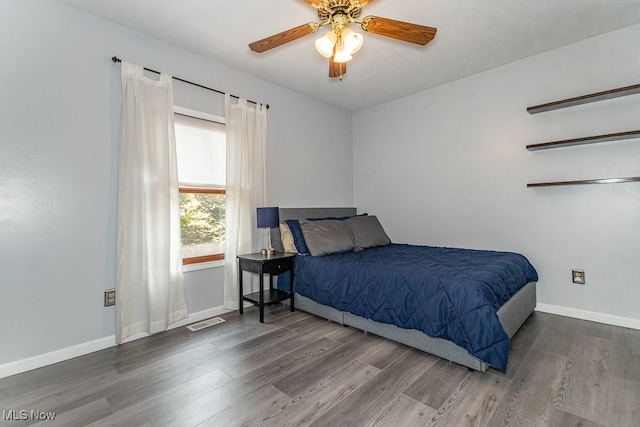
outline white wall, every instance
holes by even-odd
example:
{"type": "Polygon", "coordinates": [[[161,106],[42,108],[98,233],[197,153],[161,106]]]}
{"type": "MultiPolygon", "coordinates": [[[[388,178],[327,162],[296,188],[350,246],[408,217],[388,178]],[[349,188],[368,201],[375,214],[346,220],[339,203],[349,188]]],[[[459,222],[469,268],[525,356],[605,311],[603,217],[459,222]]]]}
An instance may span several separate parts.
{"type": "MultiPolygon", "coordinates": [[[[103,290],[114,287],[117,144],[120,104],[120,67],[109,60],[112,56],[271,105],[268,115],[268,202],[280,206],[325,205],[352,205],[352,176],[351,115],[342,110],[292,92],[51,0],[4,0],[0,2],[0,50],[3,56],[0,76],[3,86],[0,101],[0,343],[0,377],[3,365],[19,371],[21,361],[30,360],[31,366],[112,342],[114,331],[114,308],[103,308],[103,290]],[[319,125],[332,122],[333,138],[327,141],[319,125]]],[[[187,300],[191,312],[202,312],[222,306],[222,269],[186,273],[187,300]]],[[[176,82],[175,104],[218,114],[223,113],[223,96],[176,82]]]]}
{"type": "Polygon", "coordinates": [[[529,182],[615,177],[640,176],[640,139],[534,152],[524,149],[529,144],[640,129],[640,94],[531,116],[526,107],[574,96],[640,83],[640,24],[513,63],[354,114],[354,200],[359,209],[378,214],[393,241],[516,251],[525,254],[539,271],[538,308],[589,319],[640,327],[640,183],[629,184],[527,188],[529,182]],[[571,268],[585,269],[586,286],[571,284],[571,268]]]}

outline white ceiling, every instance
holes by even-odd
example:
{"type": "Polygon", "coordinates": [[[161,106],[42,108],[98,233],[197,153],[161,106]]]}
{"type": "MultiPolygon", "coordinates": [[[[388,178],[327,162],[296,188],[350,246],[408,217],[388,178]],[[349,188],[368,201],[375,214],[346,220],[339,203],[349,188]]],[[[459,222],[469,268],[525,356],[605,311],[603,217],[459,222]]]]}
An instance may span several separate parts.
{"type": "Polygon", "coordinates": [[[434,40],[425,46],[419,46],[363,32],[365,38],[363,47],[348,64],[348,71],[342,82],[328,77],[328,61],[315,51],[314,41],[324,30],[261,54],[251,52],[247,44],[308,22],[318,22],[316,10],[302,0],[108,0],[57,0],[180,47],[260,78],[351,111],[362,109],[558,47],[640,22],[640,0],[375,0],[364,8],[362,16],[373,15],[435,27],[439,30],[434,40]]]}

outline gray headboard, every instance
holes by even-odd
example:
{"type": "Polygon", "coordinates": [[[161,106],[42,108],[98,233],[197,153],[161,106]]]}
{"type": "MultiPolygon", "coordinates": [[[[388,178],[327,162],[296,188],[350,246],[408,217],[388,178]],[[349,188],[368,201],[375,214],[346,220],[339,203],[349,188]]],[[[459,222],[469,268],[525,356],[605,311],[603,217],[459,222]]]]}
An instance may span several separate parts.
{"type": "MultiPolygon", "coordinates": [[[[327,207],[308,207],[304,208],[279,208],[279,220],[281,223],[289,219],[297,219],[316,218],[331,217],[354,216],[357,212],[356,208],[350,207],[333,208],[327,207]]],[[[279,228],[270,228],[272,246],[281,253],[283,250],[279,228]]]]}

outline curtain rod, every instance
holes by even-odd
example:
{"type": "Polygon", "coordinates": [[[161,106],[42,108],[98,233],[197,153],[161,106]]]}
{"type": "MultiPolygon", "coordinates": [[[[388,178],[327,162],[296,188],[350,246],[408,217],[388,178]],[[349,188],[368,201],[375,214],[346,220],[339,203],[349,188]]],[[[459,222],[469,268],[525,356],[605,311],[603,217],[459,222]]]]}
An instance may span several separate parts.
{"type": "MultiPolygon", "coordinates": [[[[225,92],[212,88],[196,83],[173,76],[172,77],[173,79],[195,86],[221,94],[225,95],[225,92]]],[[[111,58],[114,63],[120,63],[122,59],[120,59],[115,56],[111,58]]],[[[144,70],[158,74],[162,74],[155,70],[151,69],[145,67],[144,70]]],[[[239,100],[239,96],[234,95],[230,94],[230,96],[239,100]]],[[[247,101],[255,104],[259,104],[257,101],[248,100],[247,101]]],[[[269,104],[265,104],[266,108],[269,109],[269,104]]]]}

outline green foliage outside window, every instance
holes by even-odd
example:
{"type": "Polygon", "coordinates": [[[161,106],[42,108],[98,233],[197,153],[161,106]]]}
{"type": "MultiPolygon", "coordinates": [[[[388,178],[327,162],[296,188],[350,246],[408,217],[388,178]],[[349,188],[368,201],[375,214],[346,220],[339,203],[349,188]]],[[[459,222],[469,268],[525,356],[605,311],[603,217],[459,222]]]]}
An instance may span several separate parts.
{"type": "Polygon", "coordinates": [[[181,238],[184,258],[220,253],[224,253],[225,229],[225,210],[226,198],[225,194],[197,193],[180,193],[180,204],[181,238]]]}

